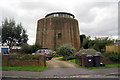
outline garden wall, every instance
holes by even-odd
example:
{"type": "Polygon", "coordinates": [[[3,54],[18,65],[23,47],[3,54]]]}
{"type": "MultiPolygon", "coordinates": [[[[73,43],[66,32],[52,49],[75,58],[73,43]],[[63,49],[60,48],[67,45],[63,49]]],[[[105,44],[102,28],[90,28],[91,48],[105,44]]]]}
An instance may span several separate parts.
{"type": "Polygon", "coordinates": [[[120,53],[120,46],[116,46],[112,45],[114,46],[106,46],[106,51],[113,52],[115,52],[120,53]]]}
{"type": "Polygon", "coordinates": [[[39,60],[35,59],[36,60],[20,60],[10,59],[10,55],[8,54],[4,54],[2,57],[2,66],[36,66],[45,67],[46,65],[46,59],[44,55],[39,55],[39,60]]]}
{"type": "Polygon", "coordinates": [[[109,58],[101,57],[101,62],[105,64],[118,64],[118,62],[113,61],[110,59],[109,58]]]}

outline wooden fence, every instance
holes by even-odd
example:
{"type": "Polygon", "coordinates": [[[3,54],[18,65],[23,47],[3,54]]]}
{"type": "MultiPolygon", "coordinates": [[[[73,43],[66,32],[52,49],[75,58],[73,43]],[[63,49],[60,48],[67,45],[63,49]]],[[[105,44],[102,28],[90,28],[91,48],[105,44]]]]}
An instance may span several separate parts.
{"type": "Polygon", "coordinates": [[[106,46],[106,51],[111,52],[115,52],[120,53],[120,46],[116,46],[112,45],[114,46],[106,46]]]}

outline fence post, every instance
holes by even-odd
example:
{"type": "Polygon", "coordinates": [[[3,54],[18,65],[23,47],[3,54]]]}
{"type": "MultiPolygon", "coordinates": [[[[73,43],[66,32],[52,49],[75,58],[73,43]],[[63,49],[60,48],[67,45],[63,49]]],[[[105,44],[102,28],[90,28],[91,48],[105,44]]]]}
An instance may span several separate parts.
{"type": "Polygon", "coordinates": [[[44,67],[46,66],[46,57],[43,55],[39,55],[39,66],[44,67]]]}

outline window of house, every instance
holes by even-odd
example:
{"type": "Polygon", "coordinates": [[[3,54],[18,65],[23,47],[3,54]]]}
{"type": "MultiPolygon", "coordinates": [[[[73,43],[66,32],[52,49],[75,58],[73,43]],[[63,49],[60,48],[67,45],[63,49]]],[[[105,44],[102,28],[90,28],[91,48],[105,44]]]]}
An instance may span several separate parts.
{"type": "Polygon", "coordinates": [[[62,34],[60,33],[58,33],[58,39],[61,39],[62,38],[62,34]]]}

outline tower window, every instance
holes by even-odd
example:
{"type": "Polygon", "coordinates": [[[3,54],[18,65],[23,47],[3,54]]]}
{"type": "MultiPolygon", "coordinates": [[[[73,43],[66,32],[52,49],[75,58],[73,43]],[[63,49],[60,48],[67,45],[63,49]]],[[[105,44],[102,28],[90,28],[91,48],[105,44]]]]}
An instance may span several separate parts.
{"type": "Polygon", "coordinates": [[[60,33],[58,33],[58,39],[61,39],[62,38],[62,34],[60,33]]]}

